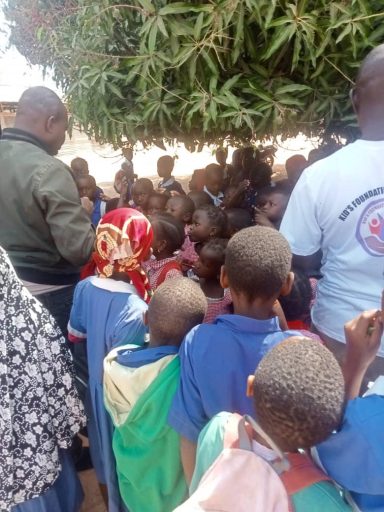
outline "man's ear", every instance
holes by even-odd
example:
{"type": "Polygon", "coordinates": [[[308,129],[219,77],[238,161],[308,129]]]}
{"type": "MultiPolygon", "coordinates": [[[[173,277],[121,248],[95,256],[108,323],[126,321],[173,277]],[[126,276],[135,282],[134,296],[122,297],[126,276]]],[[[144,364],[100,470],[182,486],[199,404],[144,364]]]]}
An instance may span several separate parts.
{"type": "Polygon", "coordinates": [[[145,326],[148,326],[148,311],[145,311],[143,314],[143,322],[145,326]]]}
{"type": "Polygon", "coordinates": [[[55,116],[52,116],[48,117],[45,123],[45,128],[48,133],[52,133],[53,132],[53,128],[56,121],[55,116]]]}
{"type": "Polygon", "coordinates": [[[254,382],[255,378],[254,375],[249,375],[247,379],[247,385],[246,396],[250,398],[253,397],[253,390],[254,382]]]}
{"type": "Polygon", "coordinates": [[[286,296],[290,294],[294,281],[294,273],[290,271],[281,289],[280,294],[282,296],[286,296]]]}
{"type": "Polygon", "coordinates": [[[220,277],[220,284],[223,289],[225,289],[229,288],[229,283],[225,267],[225,265],[224,264],[221,268],[220,277]]]}

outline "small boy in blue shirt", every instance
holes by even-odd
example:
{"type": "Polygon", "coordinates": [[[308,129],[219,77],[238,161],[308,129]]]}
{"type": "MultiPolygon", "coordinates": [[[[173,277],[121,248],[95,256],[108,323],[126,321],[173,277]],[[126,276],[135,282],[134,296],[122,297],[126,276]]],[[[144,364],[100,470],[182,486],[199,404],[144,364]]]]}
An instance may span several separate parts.
{"type": "Polygon", "coordinates": [[[180,349],[181,371],[180,383],[168,417],[169,424],[181,435],[181,454],[187,481],[191,479],[195,462],[196,444],[200,432],[213,416],[223,410],[251,415],[253,411],[252,400],[245,396],[244,383],[266,353],[274,346],[286,338],[298,334],[294,331],[281,332],[278,319],[272,311],[278,296],[288,294],[291,289],[294,277],[291,271],[291,252],[288,243],[280,233],[270,228],[257,226],[245,229],[237,233],[230,241],[227,248],[225,262],[221,272],[221,283],[223,288],[230,288],[233,301],[234,315],[220,315],[214,323],[198,326],[188,333],[180,349]]]}

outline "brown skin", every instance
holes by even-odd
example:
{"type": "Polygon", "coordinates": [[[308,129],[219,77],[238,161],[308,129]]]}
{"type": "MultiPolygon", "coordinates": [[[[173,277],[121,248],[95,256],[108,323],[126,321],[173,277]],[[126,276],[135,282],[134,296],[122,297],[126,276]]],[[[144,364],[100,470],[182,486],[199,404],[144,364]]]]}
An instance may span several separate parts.
{"type": "Polygon", "coordinates": [[[273,192],[259,199],[258,205],[255,209],[255,224],[275,228],[279,227],[288,203],[288,196],[280,192],[273,192]]]}
{"type": "Polygon", "coordinates": [[[157,162],[157,172],[160,178],[167,179],[171,177],[174,165],[174,161],[173,158],[168,155],[159,158],[157,162]]]}
{"type": "Polygon", "coordinates": [[[199,283],[202,290],[207,297],[214,298],[222,298],[224,295],[224,291],[220,284],[221,262],[218,258],[216,252],[209,249],[203,246],[200,251],[198,259],[193,268],[194,272],[199,278],[199,283]]]}
{"type": "Polygon", "coordinates": [[[97,190],[96,187],[96,183],[94,179],[90,176],[86,176],[82,176],[78,178],[76,182],[79,193],[80,198],[82,197],[86,197],[90,199],[90,201],[94,201],[97,190]]]}
{"type": "MultiPolygon", "coordinates": [[[[230,288],[233,302],[234,314],[240,315],[261,320],[265,320],[275,316],[274,310],[277,300],[280,295],[288,295],[291,291],[294,279],[294,274],[290,271],[280,291],[275,295],[268,299],[257,297],[254,301],[250,301],[244,293],[235,291],[230,285],[224,265],[221,270],[221,276],[220,280],[222,288],[230,288]]],[[[181,452],[181,459],[186,480],[189,485],[191,482],[195,466],[197,445],[185,437],[181,436],[180,448],[181,452]]]]}
{"type": "Polygon", "coordinates": [[[169,246],[168,241],[161,236],[161,232],[157,223],[154,221],[152,222],[153,234],[153,240],[151,246],[154,255],[157,261],[172,257],[173,256],[173,252],[169,246]]]}
{"type": "Polygon", "coordinates": [[[223,171],[218,165],[212,164],[206,168],[206,186],[209,192],[215,196],[217,196],[223,190],[224,184],[223,171]]]}
{"type": "Polygon", "coordinates": [[[150,197],[148,201],[147,208],[147,214],[151,216],[165,211],[165,200],[155,196],[156,197],[150,197]]]}
{"type": "Polygon", "coordinates": [[[134,185],[132,189],[132,198],[136,206],[143,212],[147,211],[149,196],[153,191],[153,189],[151,190],[149,186],[139,181],[137,181],[134,185]]]}
{"type": "Polygon", "coordinates": [[[166,212],[171,214],[175,218],[182,222],[185,225],[190,223],[192,219],[192,216],[190,212],[186,212],[184,206],[184,200],[182,196],[174,196],[169,199],[166,206],[166,212]]]}
{"type": "Polygon", "coordinates": [[[68,116],[65,106],[54,92],[44,87],[33,87],[24,92],[20,100],[14,126],[29,133],[38,139],[44,146],[49,154],[52,156],[56,155],[64,143],[68,126],[68,116]]]}
{"type": "Polygon", "coordinates": [[[217,228],[211,225],[210,221],[206,212],[198,209],[194,213],[192,218],[192,222],[190,227],[189,236],[190,240],[194,242],[205,242],[211,238],[215,237],[217,232],[217,228]]]}

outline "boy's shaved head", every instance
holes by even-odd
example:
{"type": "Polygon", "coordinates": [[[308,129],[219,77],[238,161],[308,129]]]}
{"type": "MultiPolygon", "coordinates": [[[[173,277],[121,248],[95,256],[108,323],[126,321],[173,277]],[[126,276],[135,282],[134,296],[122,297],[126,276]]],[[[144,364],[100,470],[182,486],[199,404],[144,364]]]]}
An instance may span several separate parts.
{"type": "Polygon", "coordinates": [[[207,300],[199,285],[188,278],[176,278],[167,280],[157,288],[152,298],[148,308],[148,321],[151,340],[153,339],[157,345],[180,345],[186,334],[194,327],[202,322],[206,312],[207,306],[207,300]]]}
{"type": "Polygon", "coordinates": [[[269,299],[278,294],[285,283],[290,272],[292,256],[288,241],[276,230],[268,227],[256,226],[243,229],[235,234],[229,242],[226,253],[225,268],[229,283],[231,289],[246,296],[250,302],[257,297],[269,299]]]}
{"type": "Polygon", "coordinates": [[[262,360],[256,370],[253,385],[253,391],[256,415],[259,424],[283,451],[295,451],[299,448],[308,448],[325,440],[339,425],[343,415],[345,394],[343,376],[338,363],[330,351],[317,341],[302,337],[291,337],[274,347],[262,360]]]}

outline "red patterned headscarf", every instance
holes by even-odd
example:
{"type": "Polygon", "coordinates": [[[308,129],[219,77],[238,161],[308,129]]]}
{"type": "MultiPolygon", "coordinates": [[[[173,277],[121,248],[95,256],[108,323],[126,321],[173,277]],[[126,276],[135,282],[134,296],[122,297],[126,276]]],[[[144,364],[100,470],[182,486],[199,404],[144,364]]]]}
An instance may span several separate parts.
{"type": "Polygon", "coordinates": [[[109,277],[114,273],[124,273],[128,275],[132,283],[145,302],[149,302],[151,291],[148,279],[140,264],[148,258],[153,236],[151,224],[145,216],[136,210],[128,208],[119,208],[108,213],[100,220],[96,232],[95,252],[93,258],[99,277],[109,277]]]}

